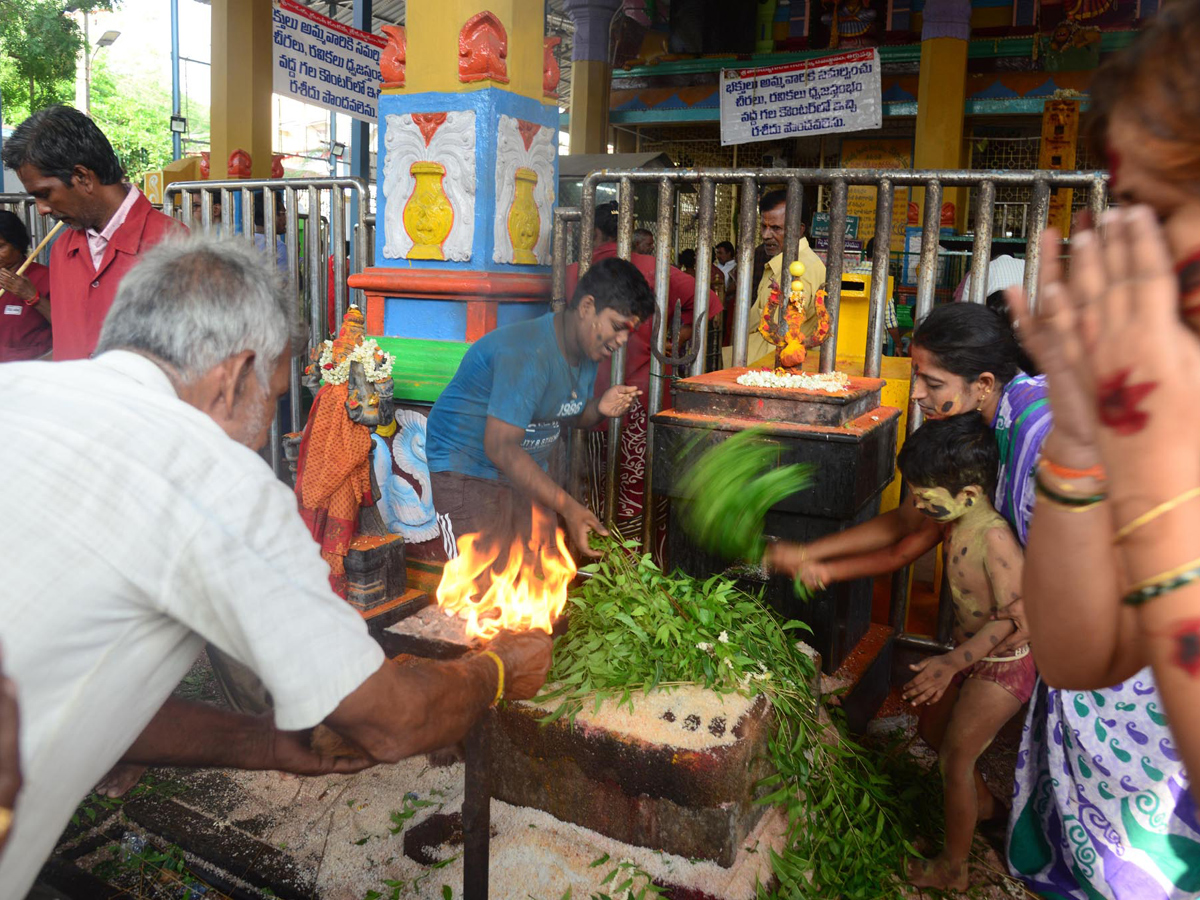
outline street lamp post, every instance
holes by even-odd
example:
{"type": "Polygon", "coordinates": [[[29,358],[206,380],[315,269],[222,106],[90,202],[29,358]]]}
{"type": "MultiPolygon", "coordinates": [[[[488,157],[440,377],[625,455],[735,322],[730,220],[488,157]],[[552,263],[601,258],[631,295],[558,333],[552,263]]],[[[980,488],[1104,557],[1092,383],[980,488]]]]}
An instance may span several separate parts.
{"type": "Polygon", "coordinates": [[[84,11],[83,16],[83,25],[85,44],[85,112],[90,119],[91,115],[91,67],[95,56],[101,49],[112,45],[120,35],[120,31],[112,30],[106,30],[97,41],[95,52],[91,49],[89,37],[89,15],[84,11]]]}

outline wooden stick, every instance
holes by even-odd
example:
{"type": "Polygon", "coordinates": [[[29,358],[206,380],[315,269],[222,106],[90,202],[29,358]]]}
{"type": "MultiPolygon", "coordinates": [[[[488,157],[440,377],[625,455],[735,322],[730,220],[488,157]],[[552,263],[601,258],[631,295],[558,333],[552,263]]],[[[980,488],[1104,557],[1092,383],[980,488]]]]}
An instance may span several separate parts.
{"type": "Polygon", "coordinates": [[[19,276],[23,275],[26,270],[34,261],[38,255],[46,246],[63,226],[65,222],[59,221],[54,226],[37,246],[28,256],[22,265],[17,269],[15,274],[19,276]]]}

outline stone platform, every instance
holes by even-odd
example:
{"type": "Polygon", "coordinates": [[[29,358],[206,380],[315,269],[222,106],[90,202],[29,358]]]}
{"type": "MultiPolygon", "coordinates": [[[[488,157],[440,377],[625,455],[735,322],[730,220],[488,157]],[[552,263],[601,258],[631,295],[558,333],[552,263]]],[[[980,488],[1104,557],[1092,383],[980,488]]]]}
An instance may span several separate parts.
{"type": "Polygon", "coordinates": [[[491,788],[493,796],[510,804],[541,809],[562,821],[578,825],[617,840],[688,858],[710,860],[730,867],[744,841],[766,809],[754,803],[756,783],[771,773],[766,746],[775,729],[772,710],[764,695],[751,700],[735,694],[723,695],[692,686],[633,697],[633,712],[609,698],[597,712],[590,702],[573,722],[564,717],[545,725],[539,723],[557,704],[553,700],[543,708],[530,703],[511,703],[496,715],[491,732],[491,788]]]}

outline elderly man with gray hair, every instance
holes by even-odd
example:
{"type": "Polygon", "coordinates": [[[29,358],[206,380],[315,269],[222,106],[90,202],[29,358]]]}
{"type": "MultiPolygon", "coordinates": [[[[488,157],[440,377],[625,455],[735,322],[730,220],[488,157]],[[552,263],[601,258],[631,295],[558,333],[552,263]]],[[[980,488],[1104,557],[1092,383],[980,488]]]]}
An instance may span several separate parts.
{"type": "Polygon", "coordinates": [[[298,514],[293,495],[255,452],[266,439],[277,399],[287,386],[292,355],[299,348],[275,266],[245,242],[197,237],[156,247],[125,277],[108,314],[94,359],[58,363],[25,362],[0,365],[0,543],[5,549],[4,577],[0,581],[0,637],[22,712],[21,760],[24,776],[10,841],[0,862],[0,896],[23,898],[81,798],[116,763],[279,769],[304,774],[350,771],[451,745],[462,738],[474,719],[501,696],[529,698],[543,683],[550,659],[550,637],[540,633],[501,636],[481,656],[403,668],[388,663],[358,614],[330,591],[326,566],[298,514]],[[206,640],[258,674],[273,697],[273,718],[244,716],[170,696],[206,640]],[[311,750],[309,730],[322,722],[361,752],[359,757],[332,759],[311,750]]]}

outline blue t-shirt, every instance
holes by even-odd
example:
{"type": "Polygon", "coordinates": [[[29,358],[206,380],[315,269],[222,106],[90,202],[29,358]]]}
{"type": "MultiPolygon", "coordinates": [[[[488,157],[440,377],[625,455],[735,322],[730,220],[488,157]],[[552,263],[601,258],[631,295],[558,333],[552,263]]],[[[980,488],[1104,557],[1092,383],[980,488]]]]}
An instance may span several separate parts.
{"type": "Polygon", "coordinates": [[[592,394],[598,364],[585,357],[577,368],[569,365],[559,349],[555,334],[553,313],[538,318],[509,325],[490,332],[470,346],[455,375],[433,407],[428,417],[426,451],[430,472],[450,471],[499,481],[504,477],[488,458],[484,448],[485,419],[490,416],[526,430],[522,446],[544,470],[558,436],[560,420],[580,415],[592,394]]]}

